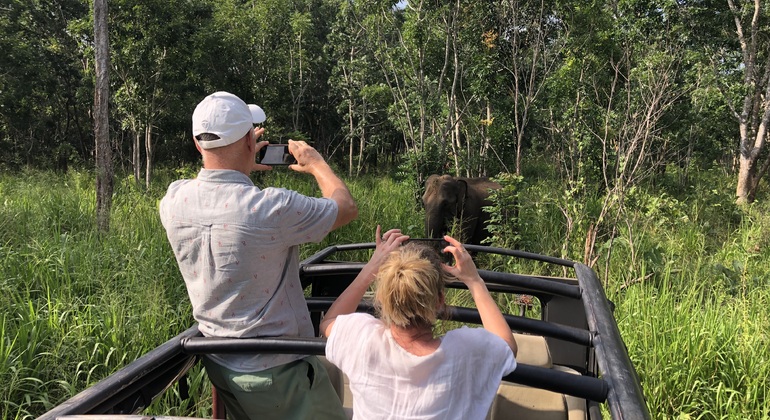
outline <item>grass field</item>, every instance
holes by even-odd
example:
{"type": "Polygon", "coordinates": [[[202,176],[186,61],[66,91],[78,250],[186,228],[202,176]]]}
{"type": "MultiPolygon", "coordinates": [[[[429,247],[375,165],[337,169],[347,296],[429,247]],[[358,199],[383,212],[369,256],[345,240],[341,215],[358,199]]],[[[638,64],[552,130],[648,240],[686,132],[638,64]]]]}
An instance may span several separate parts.
{"type": "MultiPolygon", "coordinates": [[[[194,170],[159,173],[151,191],[140,191],[130,178],[117,179],[110,233],[101,235],[95,231],[93,174],[85,172],[31,172],[0,175],[0,343],[0,411],[3,419],[32,419],[187,328],[193,322],[184,286],[157,214],[157,203],[167,184],[181,174],[195,174],[194,170]]],[[[770,379],[770,205],[761,201],[751,207],[737,208],[732,204],[730,179],[718,173],[702,173],[691,186],[665,182],[629,197],[633,200],[617,224],[618,237],[598,248],[611,256],[600,259],[595,268],[606,282],[607,296],[617,304],[616,318],[640,377],[653,418],[770,419],[770,379]]],[[[422,237],[422,219],[412,184],[387,179],[363,178],[348,183],[360,206],[360,219],[332,234],[322,243],[302,247],[304,257],[331,243],[371,242],[376,223],[422,237]]],[[[523,250],[582,260],[582,238],[565,243],[563,214],[554,198],[561,187],[552,180],[535,179],[521,189],[520,245],[523,250]]],[[[152,407],[153,414],[210,417],[210,402],[204,397],[181,403],[173,391],[152,407]]],[[[257,184],[279,185],[316,195],[311,179],[278,170],[256,178],[257,184]]],[[[197,369],[190,379],[192,395],[209,395],[206,377],[197,369]]]]}

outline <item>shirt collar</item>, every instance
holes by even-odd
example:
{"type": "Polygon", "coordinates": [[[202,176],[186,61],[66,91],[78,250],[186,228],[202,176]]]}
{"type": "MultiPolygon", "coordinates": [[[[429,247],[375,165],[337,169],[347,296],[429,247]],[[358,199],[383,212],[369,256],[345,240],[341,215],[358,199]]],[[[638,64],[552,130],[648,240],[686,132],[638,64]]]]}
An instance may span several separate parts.
{"type": "Polygon", "coordinates": [[[239,183],[251,186],[254,186],[252,180],[247,176],[240,172],[235,170],[219,169],[201,169],[197,176],[197,179],[205,182],[224,183],[239,183]]]}

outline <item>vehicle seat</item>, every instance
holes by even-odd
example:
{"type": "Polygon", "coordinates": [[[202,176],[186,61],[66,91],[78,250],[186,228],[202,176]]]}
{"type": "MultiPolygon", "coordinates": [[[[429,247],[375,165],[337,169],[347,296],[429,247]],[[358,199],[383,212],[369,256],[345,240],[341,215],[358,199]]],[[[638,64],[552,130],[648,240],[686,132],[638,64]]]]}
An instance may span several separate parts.
{"type": "Polygon", "coordinates": [[[516,358],[517,362],[529,365],[545,368],[553,368],[550,351],[546,341],[543,336],[530,335],[526,334],[513,333],[518,349],[516,358]]]}
{"type": "Polygon", "coordinates": [[[352,419],[352,394],[349,388],[347,377],[342,372],[339,368],[328,361],[325,356],[318,356],[318,357],[326,369],[331,382],[348,416],[348,419],[352,419]]]}
{"type": "MultiPolygon", "coordinates": [[[[587,418],[587,409],[585,400],[575,397],[505,381],[501,381],[497,395],[490,409],[487,420],[529,419],[548,420],[574,420],[587,418]]],[[[553,364],[548,346],[545,337],[513,333],[519,348],[517,362],[529,365],[552,369],[574,374],[579,374],[576,370],[553,364]]]]}

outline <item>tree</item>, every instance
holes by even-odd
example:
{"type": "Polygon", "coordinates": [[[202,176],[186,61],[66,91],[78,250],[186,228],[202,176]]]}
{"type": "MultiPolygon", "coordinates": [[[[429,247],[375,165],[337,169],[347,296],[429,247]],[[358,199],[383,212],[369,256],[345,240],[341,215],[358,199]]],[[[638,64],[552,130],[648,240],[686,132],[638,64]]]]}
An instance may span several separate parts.
{"type": "Polygon", "coordinates": [[[33,1],[5,0],[0,8],[0,46],[6,59],[0,61],[0,146],[5,151],[0,158],[0,165],[15,168],[24,165],[66,170],[69,164],[79,162],[93,150],[90,112],[93,102],[91,79],[84,78],[84,64],[87,60],[80,55],[82,39],[92,39],[93,25],[88,15],[89,3],[82,0],[47,0],[33,1]],[[85,26],[84,31],[79,30],[81,24],[85,26]]]}
{"type": "Polygon", "coordinates": [[[109,230],[111,203],[113,188],[113,178],[112,151],[109,138],[109,117],[108,113],[109,91],[109,47],[107,21],[107,5],[106,0],[94,0],[94,14],[95,66],[96,80],[94,96],[94,128],[96,147],[96,207],[97,225],[100,231],[105,232],[109,230]]]}
{"type": "Polygon", "coordinates": [[[760,180],[767,172],[770,167],[770,155],[765,151],[770,120],[770,27],[767,20],[770,15],[770,3],[759,0],[748,1],[736,0],[727,0],[735,25],[735,32],[740,45],[741,58],[740,69],[743,75],[740,93],[728,96],[728,103],[738,123],[740,135],[739,156],[739,168],[736,191],[737,203],[746,203],[754,200],[760,180]]]}
{"type": "Polygon", "coordinates": [[[505,84],[512,103],[515,138],[515,175],[521,175],[522,148],[526,132],[536,106],[536,101],[540,99],[548,80],[556,65],[561,59],[561,51],[563,40],[570,37],[559,18],[552,9],[553,5],[542,0],[534,1],[509,0],[500,2],[499,24],[500,30],[499,40],[504,44],[505,53],[500,55],[501,67],[509,76],[505,84]]]}
{"type": "Polygon", "coordinates": [[[358,175],[362,172],[364,161],[364,153],[367,146],[367,139],[372,136],[369,114],[376,108],[371,106],[365,92],[372,81],[371,60],[365,48],[364,37],[365,29],[358,23],[355,3],[342,2],[328,39],[327,54],[336,63],[332,70],[329,82],[330,89],[340,104],[337,108],[338,113],[346,122],[342,128],[348,147],[348,176],[358,175]]]}
{"type": "Polygon", "coordinates": [[[130,132],[132,140],[131,150],[133,171],[137,183],[141,178],[141,171],[143,166],[145,187],[150,187],[158,134],[164,132],[158,128],[173,108],[178,108],[175,101],[188,96],[184,93],[194,84],[195,72],[200,70],[200,64],[192,62],[194,56],[207,60],[211,58],[202,45],[195,45],[199,40],[195,33],[207,31],[203,20],[211,14],[208,5],[202,1],[187,1],[184,7],[164,1],[154,0],[113,0],[112,5],[110,36],[115,46],[112,55],[114,73],[117,77],[114,99],[122,127],[130,132]]]}
{"type": "Polygon", "coordinates": [[[578,4],[564,24],[571,26],[561,66],[549,81],[551,116],[549,131],[563,165],[562,169],[568,187],[558,201],[566,222],[566,228],[563,252],[567,256],[572,235],[578,233],[583,235],[577,242],[586,264],[593,266],[603,256],[598,247],[609,255],[614,240],[619,234],[629,192],[654,176],[663,158],[655,151],[664,150],[668,139],[667,115],[683,94],[680,79],[683,52],[680,44],[669,39],[671,17],[642,0],[608,5],[598,9],[578,4]]]}

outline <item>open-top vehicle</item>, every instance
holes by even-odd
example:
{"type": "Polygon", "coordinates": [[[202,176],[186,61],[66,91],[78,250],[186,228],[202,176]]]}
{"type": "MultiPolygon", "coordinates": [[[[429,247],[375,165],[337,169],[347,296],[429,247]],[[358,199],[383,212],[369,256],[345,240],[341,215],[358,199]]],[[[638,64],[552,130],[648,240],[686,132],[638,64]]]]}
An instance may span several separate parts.
{"type": "MultiPolygon", "coordinates": [[[[468,250],[475,253],[479,271],[491,292],[497,293],[501,301],[519,302],[517,313],[504,314],[519,346],[517,369],[501,381],[496,398],[486,418],[493,420],[510,419],[601,419],[606,412],[613,419],[650,419],[638,378],[629,357],[612,312],[613,305],[607,298],[595,272],[585,265],[567,260],[519,251],[482,246],[464,245],[468,250]],[[499,262],[519,259],[543,268],[546,273],[567,273],[562,276],[536,275],[485,269],[484,262],[489,260],[491,265],[507,267],[514,265],[499,262]]],[[[188,329],[115,373],[44,414],[41,419],[100,417],[141,413],[152,401],[174,385],[185,387],[187,371],[197,363],[200,354],[234,352],[271,352],[324,355],[325,338],[264,338],[230,339],[202,337],[195,325],[188,329]]],[[[317,331],[322,314],[364,266],[363,260],[350,257],[365,255],[374,242],[330,246],[303,261],[300,266],[301,283],[309,289],[307,301],[317,331]]],[[[345,377],[333,366],[326,363],[343,405],[355,411],[345,377]]],[[[475,308],[448,306],[447,320],[469,324],[481,324],[475,308]]],[[[211,417],[221,418],[224,410],[214,395],[211,417]]],[[[461,294],[465,286],[459,282],[447,286],[461,294]]],[[[371,306],[363,304],[357,310],[372,311],[371,306]]],[[[139,418],[154,418],[151,413],[143,413],[139,418]]]]}

